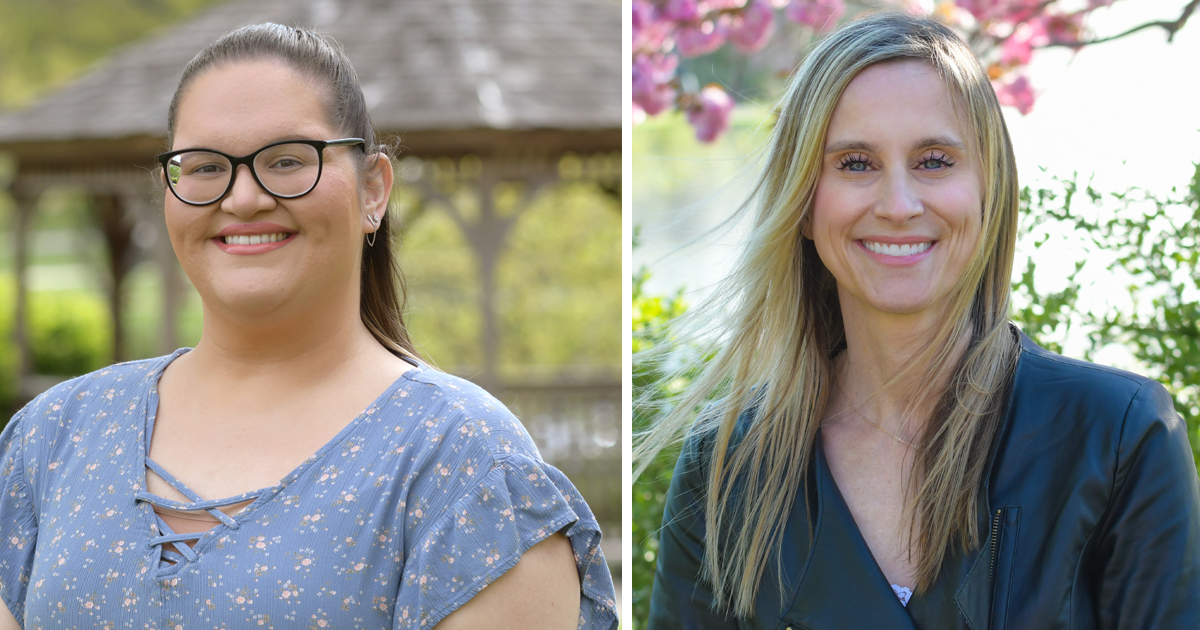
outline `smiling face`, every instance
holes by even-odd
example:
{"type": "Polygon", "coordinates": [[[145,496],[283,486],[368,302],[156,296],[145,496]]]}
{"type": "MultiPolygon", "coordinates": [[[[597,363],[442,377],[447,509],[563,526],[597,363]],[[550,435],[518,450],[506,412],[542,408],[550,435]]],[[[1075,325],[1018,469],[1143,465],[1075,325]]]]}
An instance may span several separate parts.
{"type": "Polygon", "coordinates": [[[831,118],[807,236],[813,240],[821,259],[836,279],[844,318],[870,314],[939,314],[950,291],[963,273],[977,245],[981,231],[983,181],[977,156],[967,145],[967,137],[944,82],[930,65],[916,61],[897,61],[867,67],[847,85],[831,118]]]}
{"type": "MultiPolygon", "coordinates": [[[[357,300],[362,233],[374,230],[365,213],[383,211],[369,192],[364,204],[354,160],[359,158],[359,147],[327,147],[323,153],[324,164],[318,185],[305,196],[288,200],[274,197],[261,188],[245,165],[237,166],[233,188],[223,197],[205,206],[186,205],[168,192],[165,196],[165,215],[169,236],[179,261],[208,307],[222,307],[241,315],[262,315],[289,304],[313,304],[326,299],[357,300]]],[[[275,61],[250,61],[212,68],[199,75],[185,91],[178,108],[172,149],[208,148],[237,157],[282,140],[332,140],[343,136],[328,123],[319,88],[286,65],[275,61]]]]}

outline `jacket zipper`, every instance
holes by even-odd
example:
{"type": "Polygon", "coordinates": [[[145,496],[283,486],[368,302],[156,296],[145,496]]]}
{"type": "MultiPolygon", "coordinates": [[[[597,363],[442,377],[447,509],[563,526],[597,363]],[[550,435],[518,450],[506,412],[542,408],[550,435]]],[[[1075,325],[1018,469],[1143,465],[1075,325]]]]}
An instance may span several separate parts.
{"type": "Polygon", "coordinates": [[[993,518],[991,532],[991,575],[994,581],[998,547],[998,538],[1000,522],[1002,510],[997,509],[993,518]]]}

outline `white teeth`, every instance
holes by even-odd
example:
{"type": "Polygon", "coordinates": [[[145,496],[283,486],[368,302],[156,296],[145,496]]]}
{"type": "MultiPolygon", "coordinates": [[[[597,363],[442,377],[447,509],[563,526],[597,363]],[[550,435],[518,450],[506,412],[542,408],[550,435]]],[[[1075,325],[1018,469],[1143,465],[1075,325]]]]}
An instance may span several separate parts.
{"type": "Polygon", "coordinates": [[[900,257],[913,255],[921,253],[928,249],[932,244],[932,242],[899,245],[895,244],[886,244],[868,241],[863,241],[864,245],[871,251],[883,255],[900,257]]]}
{"type": "Polygon", "coordinates": [[[244,245],[279,242],[284,240],[288,237],[288,233],[275,233],[273,234],[251,235],[233,235],[224,237],[224,243],[232,245],[244,245]]]}

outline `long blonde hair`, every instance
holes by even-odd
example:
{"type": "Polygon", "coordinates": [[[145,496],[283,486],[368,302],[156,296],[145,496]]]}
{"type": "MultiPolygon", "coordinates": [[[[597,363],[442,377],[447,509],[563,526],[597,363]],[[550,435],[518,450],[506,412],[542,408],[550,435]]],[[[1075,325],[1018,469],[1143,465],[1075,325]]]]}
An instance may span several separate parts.
{"type": "MultiPolygon", "coordinates": [[[[913,392],[912,405],[933,400],[935,410],[917,444],[906,519],[920,525],[911,540],[917,551],[917,592],[936,583],[944,558],[956,548],[966,551],[979,546],[978,494],[1019,348],[1007,324],[1019,198],[1015,160],[1000,107],[987,75],[966,43],[950,29],[930,19],[885,12],[855,21],[823,40],[805,59],[783,97],[761,175],[742,212],[751,213],[747,247],[730,273],[705,303],[670,325],[676,343],[715,342],[717,350],[702,366],[684,366],[664,379],[665,384],[691,368],[700,370],[690,386],[664,409],[653,427],[638,436],[634,455],[639,476],[654,455],[690,431],[706,437],[706,529],[704,578],[711,583],[716,607],[743,617],[751,617],[757,592],[792,506],[804,485],[833,380],[833,355],[845,340],[835,281],[820,259],[812,241],[801,237],[811,214],[830,118],[846,85],[864,68],[891,60],[921,60],[940,73],[966,127],[968,147],[978,155],[984,183],[981,233],[975,250],[947,299],[945,320],[930,341],[890,383],[921,382],[926,390],[913,392]],[[753,422],[738,424],[738,416],[752,407],[753,422]],[[698,410],[715,398],[721,398],[696,420],[698,410]],[[970,342],[960,358],[962,339],[970,342]]],[[[638,361],[661,361],[671,348],[662,346],[638,361]]]]}

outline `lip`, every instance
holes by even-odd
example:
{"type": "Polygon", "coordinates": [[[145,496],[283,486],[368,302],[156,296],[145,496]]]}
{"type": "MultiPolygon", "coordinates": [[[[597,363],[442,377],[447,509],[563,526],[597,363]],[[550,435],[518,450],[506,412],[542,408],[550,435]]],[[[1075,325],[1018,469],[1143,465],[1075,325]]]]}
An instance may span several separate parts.
{"type": "Polygon", "coordinates": [[[929,257],[941,241],[927,237],[913,236],[907,237],[869,237],[855,241],[862,251],[875,261],[888,266],[909,266],[914,265],[929,257]],[[867,241],[891,245],[902,245],[929,242],[930,246],[922,252],[905,256],[890,256],[876,253],[867,248],[863,241],[867,241]]]}
{"type": "Polygon", "coordinates": [[[217,247],[226,253],[234,255],[255,255],[270,252],[285,246],[293,240],[298,231],[274,223],[266,222],[232,224],[219,232],[217,236],[211,239],[217,247]],[[284,233],[289,234],[284,240],[270,243],[248,244],[228,244],[222,239],[227,236],[240,235],[252,236],[274,233],[284,233]]]}

